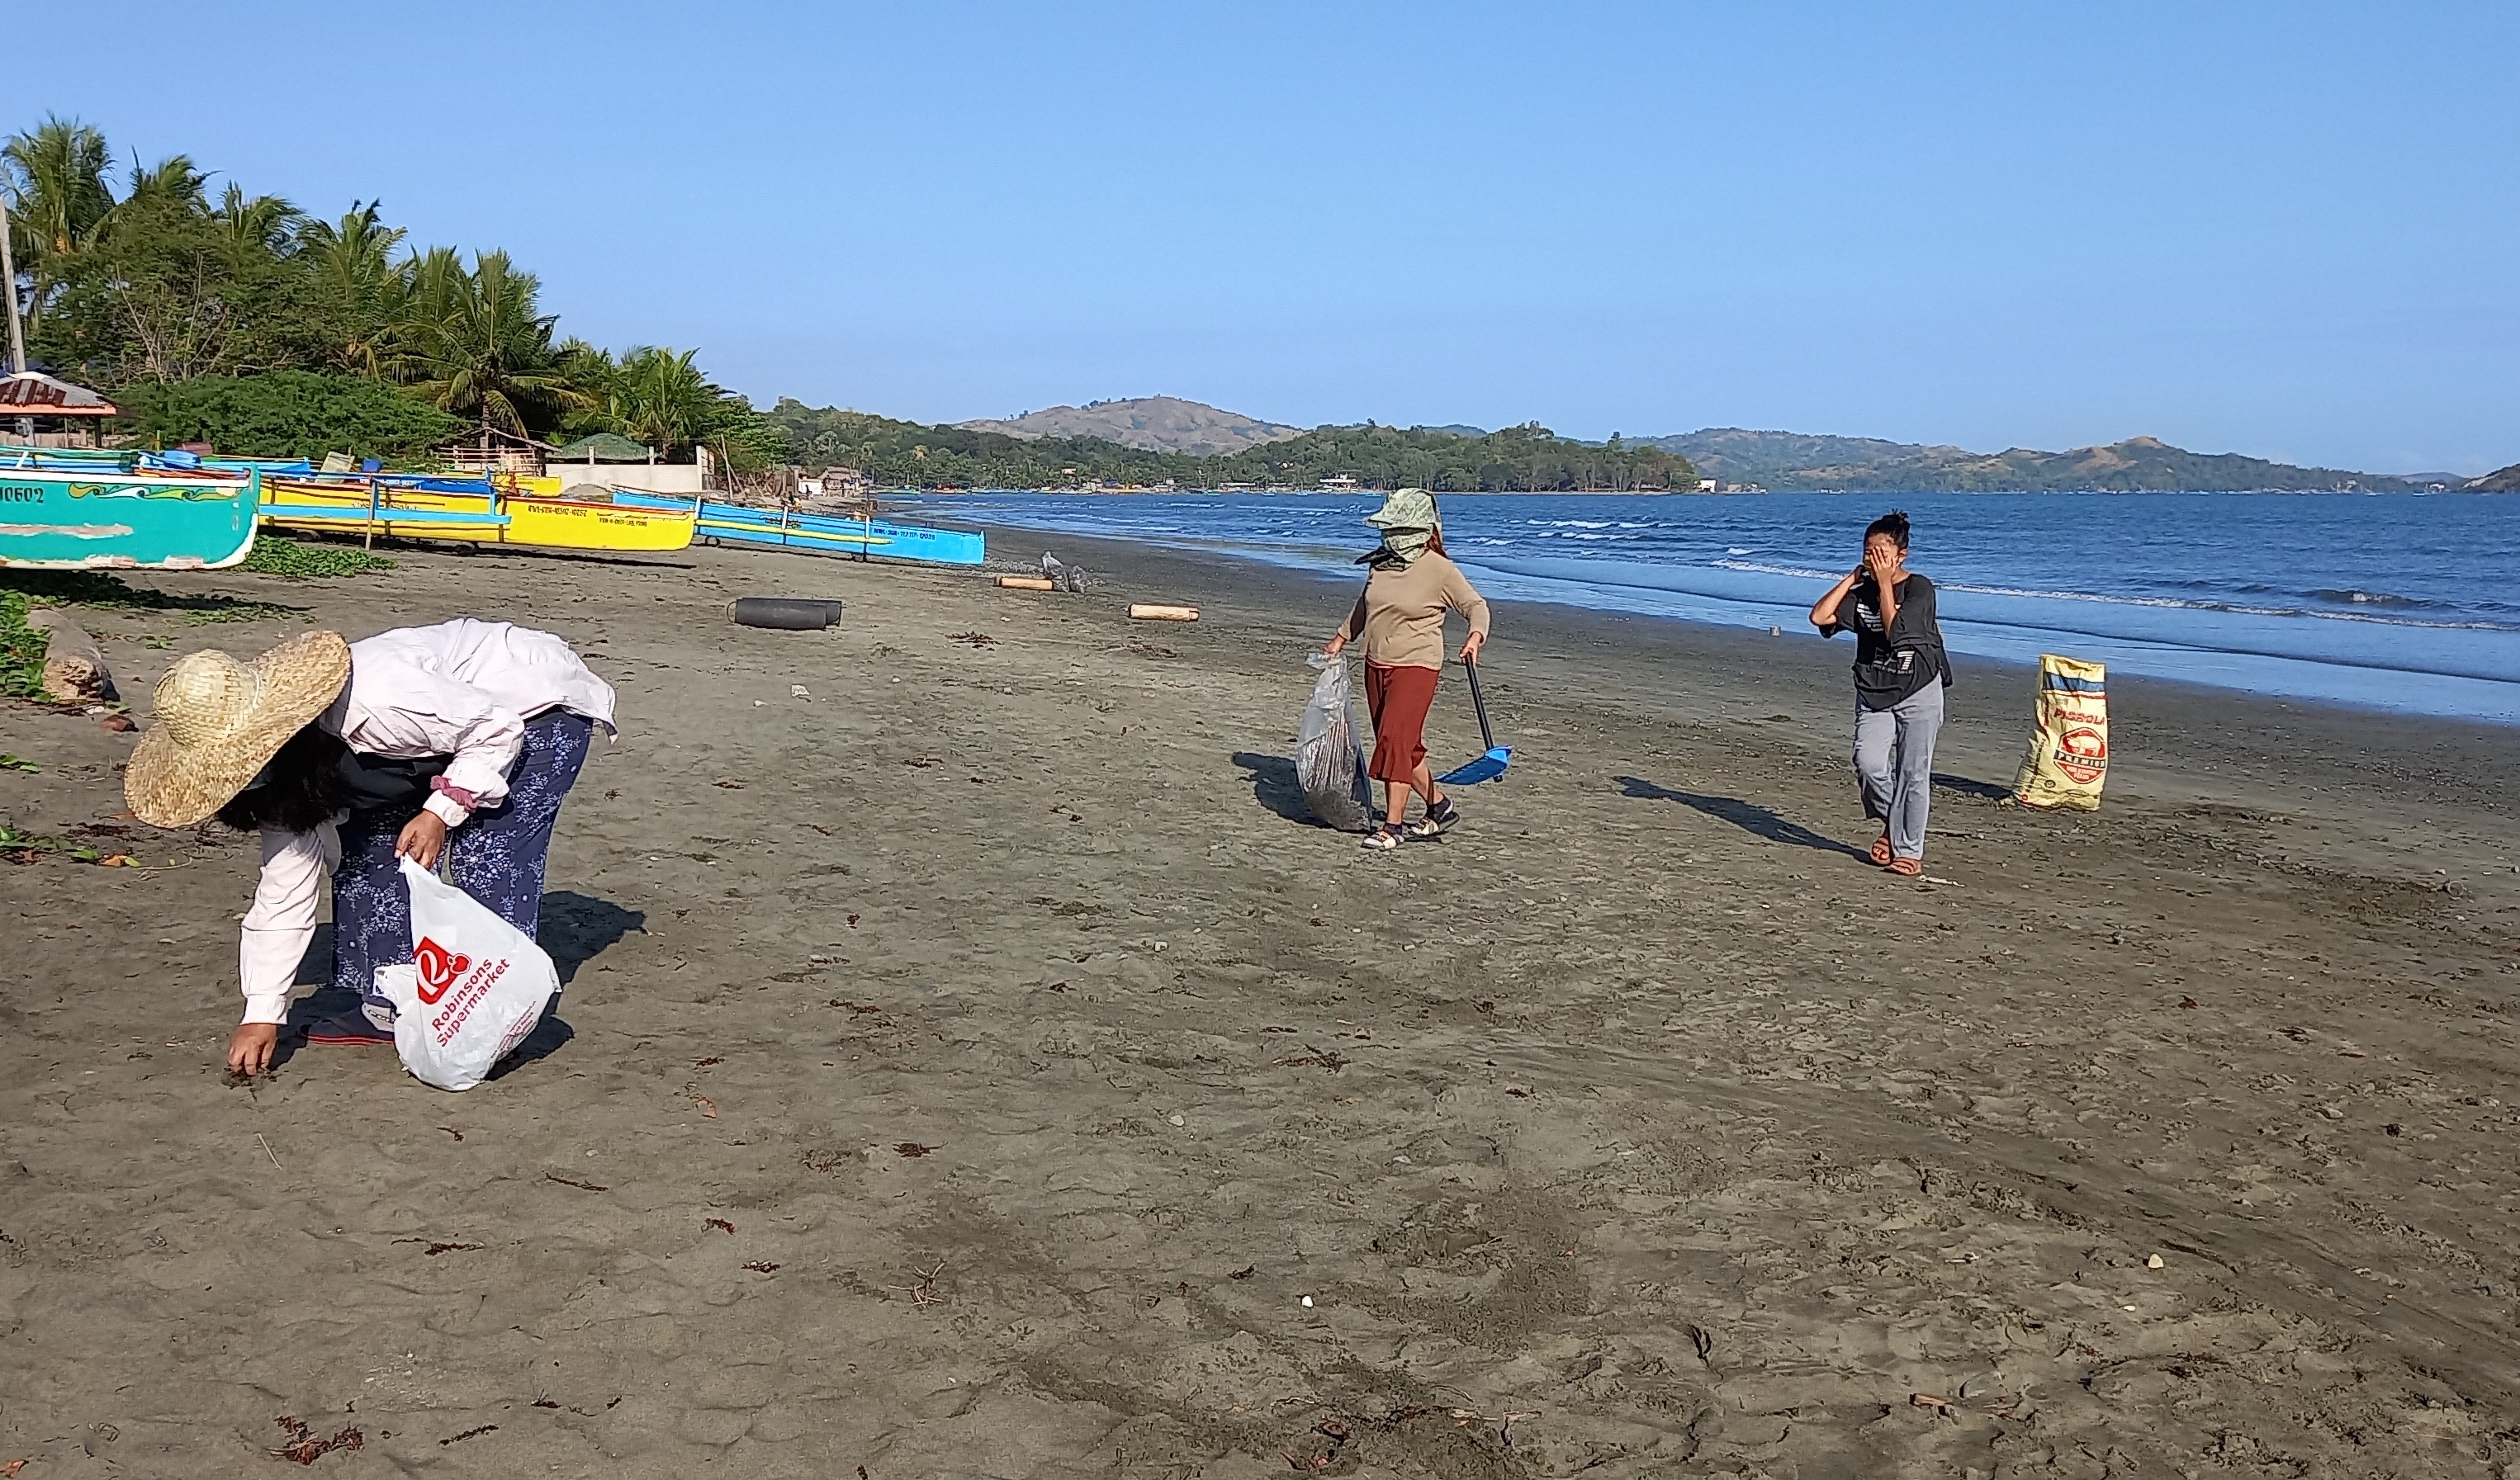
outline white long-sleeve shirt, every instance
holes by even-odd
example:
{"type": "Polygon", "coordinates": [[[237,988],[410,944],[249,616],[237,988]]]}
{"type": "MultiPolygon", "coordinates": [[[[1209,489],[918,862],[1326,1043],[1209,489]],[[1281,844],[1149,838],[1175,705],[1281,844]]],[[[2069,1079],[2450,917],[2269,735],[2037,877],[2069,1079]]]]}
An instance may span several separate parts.
{"type": "MultiPolygon", "coordinates": [[[[613,730],[614,694],[559,637],[511,624],[463,618],[428,627],[393,629],[351,645],[351,674],[340,697],[313,722],[361,754],[392,759],[451,758],[442,781],[423,805],[453,829],[468,822],[473,810],[502,803],[530,717],[562,708],[613,730]],[[471,796],[469,808],[449,790],[471,796]]],[[[308,834],[264,830],[259,880],[241,934],[240,970],[247,1023],[284,1022],[295,971],[316,927],[323,882],[340,861],[338,830],[330,821],[308,834]]]]}

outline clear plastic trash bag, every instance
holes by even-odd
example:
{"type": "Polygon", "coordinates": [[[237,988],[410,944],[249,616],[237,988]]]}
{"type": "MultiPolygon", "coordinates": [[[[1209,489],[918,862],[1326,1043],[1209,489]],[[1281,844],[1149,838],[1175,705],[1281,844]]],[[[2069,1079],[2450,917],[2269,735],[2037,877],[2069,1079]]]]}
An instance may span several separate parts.
{"type": "Polygon", "coordinates": [[[1308,661],[1321,672],[1299,727],[1295,762],[1300,785],[1314,815],[1330,828],[1356,832],[1368,831],[1373,824],[1372,786],[1351,713],[1352,686],[1346,660],[1316,653],[1308,661]]]}

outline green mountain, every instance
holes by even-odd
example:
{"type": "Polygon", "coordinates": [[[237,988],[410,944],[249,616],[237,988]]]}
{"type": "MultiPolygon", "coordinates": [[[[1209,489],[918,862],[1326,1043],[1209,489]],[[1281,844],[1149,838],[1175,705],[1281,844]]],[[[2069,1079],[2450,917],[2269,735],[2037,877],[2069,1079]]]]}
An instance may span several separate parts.
{"type": "Polygon", "coordinates": [[[1953,446],[1733,428],[1710,428],[1690,433],[1653,438],[1645,444],[1684,454],[1706,475],[1727,483],[1754,484],[1773,490],[1916,491],[2237,491],[2352,488],[2397,492],[2414,486],[2403,478],[2280,464],[2237,455],[2194,453],[2145,436],[2059,453],[2017,448],[1991,455],[1953,446]]]}
{"type": "Polygon", "coordinates": [[[1699,476],[1688,458],[1664,448],[1618,442],[1598,446],[1564,438],[1535,424],[1468,436],[1430,427],[1400,428],[1374,425],[1324,426],[1215,457],[1136,447],[1094,436],[1022,436],[966,426],[933,426],[783,399],[764,418],[785,442],[788,460],[810,467],[856,469],[879,486],[936,488],[1074,488],[1098,484],[1141,487],[1303,489],[1336,485],[1379,490],[1413,485],[1447,491],[1652,491],[1693,489],[1699,476]]]}

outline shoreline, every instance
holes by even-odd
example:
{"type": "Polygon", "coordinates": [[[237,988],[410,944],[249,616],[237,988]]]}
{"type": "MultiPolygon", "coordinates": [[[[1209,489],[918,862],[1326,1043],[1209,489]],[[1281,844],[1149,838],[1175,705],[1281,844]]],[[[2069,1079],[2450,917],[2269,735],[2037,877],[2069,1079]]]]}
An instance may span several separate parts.
{"type": "MultiPolygon", "coordinates": [[[[2520,683],[2499,675],[2500,649],[2465,650],[2443,666],[2398,661],[2381,650],[2296,650],[2263,633],[2210,631],[2184,642],[2166,632],[2092,632],[2050,622],[2046,612],[1971,611],[1967,603],[2042,594],[1947,582],[1946,635],[1956,654],[2035,667],[2042,651],[2106,662],[2113,678],[2265,696],[2295,703],[2382,715],[2520,728],[2520,683]]],[[[1604,562],[1597,568],[1545,553],[1454,555],[1494,598],[1761,632],[1805,633],[1802,608],[1817,592],[1733,589],[1725,573],[1653,562],[1604,562]]],[[[1269,546],[1199,533],[1068,530],[1004,518],[1010,510],[968,514],[934,505],[910,516],[997,528],[1022,542],[1093,538],[1216,555],[1319,575],[1315,561],[1331,552],[1307,540],[1269,546]]],[[[2209,605],[2206,613],[2244,623],[2287,614],[2209,605]]],[[[2337,632],[2363,632],[2355,616],[2333,620],[2337,632]]]]}
{"type": "MultiPolygon", "coordinates": [[[[2289,785],[2341,792],[2384,783],[2414,783],[2403,798],[2433,808],[2477,808],[2520,817],[2520,796],[2476,778],[2520,774],[2509,756],[2510,728],[2498,721],[2410,714],[2111,672],[2112,788],[2131,769],[2144,785],[2168,785],[2185,795],[2231,785],[2280,804],[2289,785]]],[[[1755,628],[1567,604],[1493,598],[1505,656],[1512,645],[1503,616],[1555,644],[1591,651],[1654,648],[1668,670],[1713,685],[1701,702],[1688,702],[1688,677],[1649,712],[1691,719],[1723,718],[1759,709],[1768,683],[1788,683],[1807,716],[1850,708],[1852,646],[1789,628],[1775,638],[1755,628]]],[[[1166,545],[966,520],[988,534],[996,551],[1021,538],[1107,579],[1170,590],[1207,582],[1231,592],[1238,606],[1300,605],[1318,591],[1323,632],[1336,623],[1344,582],[1336,575],[1224,551],[1220,561],[1166,545]],[[1058,545],[1094,554],[1071,559],[1058,545]]],[[[1958,743],[1989,784],[2007,784],[2032,728],[2036,665],[1957,652],[1943,754],[1958,743]]]]}

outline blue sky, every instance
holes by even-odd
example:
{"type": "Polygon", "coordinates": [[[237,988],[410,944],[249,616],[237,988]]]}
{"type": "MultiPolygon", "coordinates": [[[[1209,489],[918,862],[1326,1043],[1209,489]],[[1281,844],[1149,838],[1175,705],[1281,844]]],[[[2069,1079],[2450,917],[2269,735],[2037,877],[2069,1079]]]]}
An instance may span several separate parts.
{"type": "Polygon", "coordinates": [[[716,379],[764,402],[781,394],[923,420],[1007,415],[1062,401],[1170,392],[1286,422],[1545,423],[1579,436],[1741,425],[1996,447],[2064,447],[2149,433],[2185,446],[2378,471],[2483,470],[2520,460],[2520,153],[2509,81],[2520,68],[2520,7],[2507,4],[1025,5],[103,3],[82,10],[74,65],[11,67],[4,130],[60,111],[101,126],[120,156],[190,152],[203,166],[328,215],[374,195],[417,242],[506,247],[541,276],[563,330],[605,344],[697,345],[716,379]]]}

